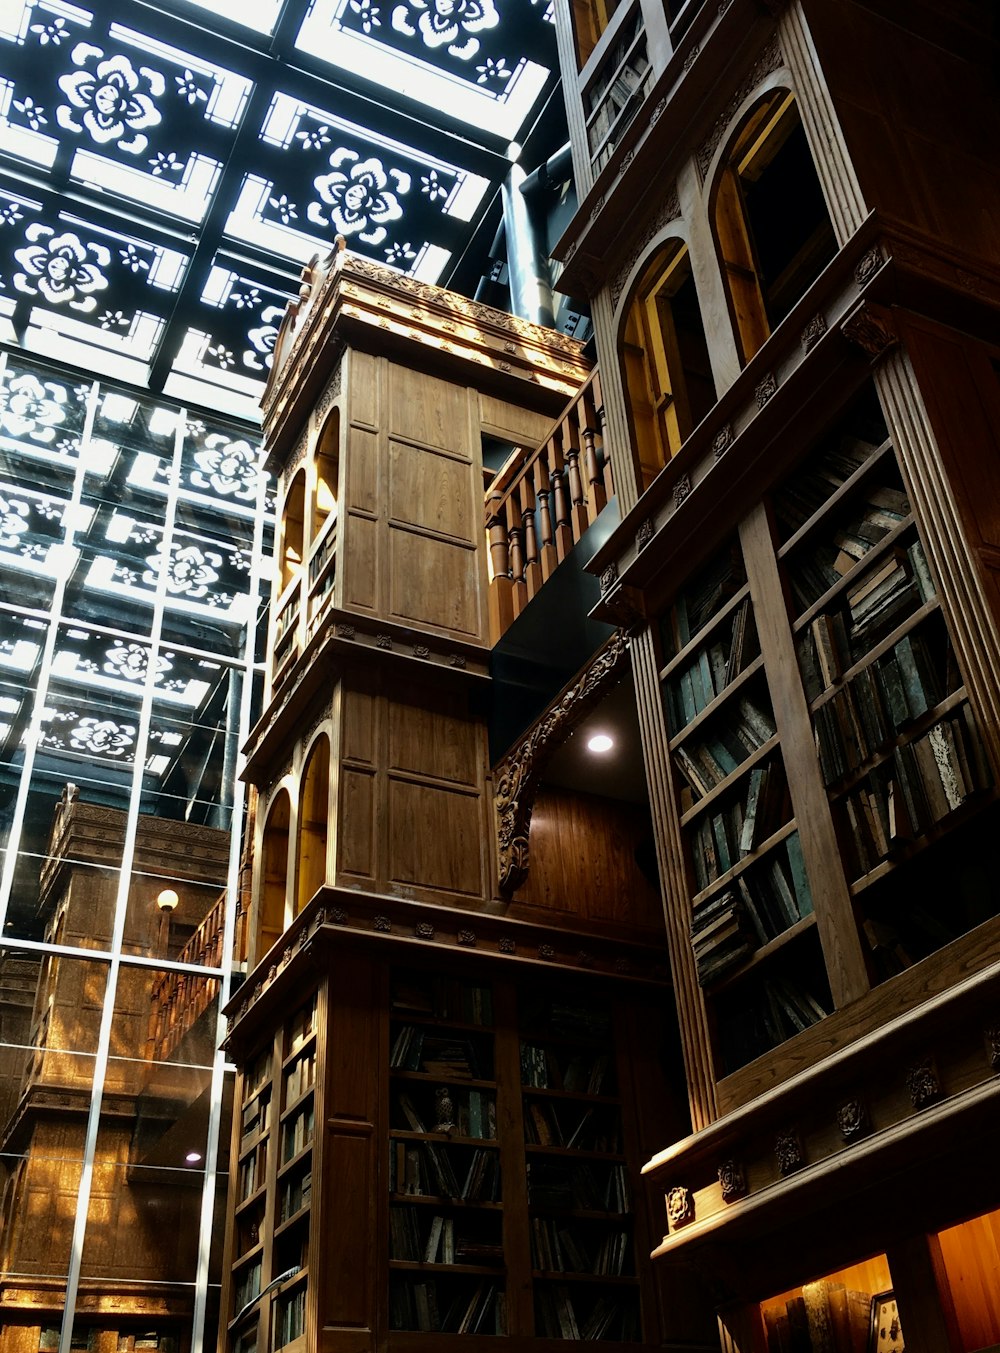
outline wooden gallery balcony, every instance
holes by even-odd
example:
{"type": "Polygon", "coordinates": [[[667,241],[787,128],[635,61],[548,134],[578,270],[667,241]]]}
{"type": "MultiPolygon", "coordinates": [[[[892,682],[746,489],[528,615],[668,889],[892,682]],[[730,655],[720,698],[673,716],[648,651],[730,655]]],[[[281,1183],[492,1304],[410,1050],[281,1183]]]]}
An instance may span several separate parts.
{"type": "Polygon", "coordinates": [[[485,496],[485,521],[489,550],[489,607],[491,642],[495,644],[596,520],[613,494],[611,463],[604,453],[603,410],[599,373],[595,370],[538,446],[530,452],[517,448],[490,483],[485,496]]]}
{"type": "MultiPolygon", "coordinates": [[[[168,970],[159,975],[153,984],[146,1059],[160,1062],[169,1060],[187,1035],[215,1001],[219,988],[219,978],[168,970]]],[[[191,936],[177,957],[179,962],[214,969],[221,968],[226,960],[224,945],[224,913],[226,893],[222,892],[213,907],[191,936]]],[[[246,912],[241,907],[233,949],[236,954],[245,953],[246,912]]]]}

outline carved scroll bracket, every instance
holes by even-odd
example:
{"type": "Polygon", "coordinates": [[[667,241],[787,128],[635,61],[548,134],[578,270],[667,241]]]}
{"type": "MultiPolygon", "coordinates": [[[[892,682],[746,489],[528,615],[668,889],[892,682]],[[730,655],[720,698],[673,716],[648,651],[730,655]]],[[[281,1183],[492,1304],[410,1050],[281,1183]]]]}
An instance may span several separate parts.
{"type": "Polygon", "coordinates": [[[508,899],[527,877],[530,821],[535,794],[544,767],[557,747],[625,675],[625,662],[630,644],[630,634],[624,629],[618,629],[579,677],[563,691],[546,713],[532,727],[523,739],[495,768],[495,804],[498,840],[500,894],[508,899]]]}

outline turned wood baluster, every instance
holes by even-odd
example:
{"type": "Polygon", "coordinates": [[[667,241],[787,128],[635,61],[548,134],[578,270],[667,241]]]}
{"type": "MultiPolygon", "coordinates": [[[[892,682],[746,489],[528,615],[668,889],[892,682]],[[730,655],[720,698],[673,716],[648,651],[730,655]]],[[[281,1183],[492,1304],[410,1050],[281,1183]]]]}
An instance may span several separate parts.
{"type": "Polygon", "coordinates": [[[558,557],[555,545],[551,506],[551,490],[547,467],[543,459],[539,458],[536,469],[536,479],[535,494],[537,505],[537,518],[538,538],[542,578],[548,580],[558,563],[558,557]]]}
{"type": "Polygon", "coordinates": [[[595,432],[593,427],[588,426],[583,429],[583,436],[585,452],[584,459],[587,484],[587,509],[589,522],[593,523],[606,504],[606,500],[600,463],[599,454],[595,446],[595,432]]]}
{"type": "MultiPolygon", "coordinates": [[[[513,611],[515,616],[520,614],[527,602],[527,587],[525,579],[524,528],[520,523],[520,513],[517,514],[519,524],[510,526],[509,534],[513,611]]],[[[511,505],[516,509],[516,505],[511,505]]]]}
{"type": "Polygon", "coordinates": [[[525,554],[525,578],[529,599],[535,595],[541,585],[542,580],[535,523],[535,508],[526,508],[523,513],[524,544],[525,554]]]}
{"type": "Polygon", "coordinates": [[[573,543],[570,521],[570,509],[565,470],[561,467],[552,471],[551,478],[553,493],[555,528],[555,540],[558,558],[560,562],[570,553],[573,543]]]}
{"type": "Polygon", "coordinates": [[[491,639],[495,644],[512,622],[515,615],[513,596],[513,586],[510,574],[509,538],[505,512],[506,506],[504,495],[498,491],[493,491],[487,499],[486,523],[492,578],[489,588],[488,599],[491,639]]]}
{"type": "MultiPolygon", "coordinates": [[[[574,543],[579,540],[588,525],[586,508],[580,464],[580,450],[576,443],[571,440],[565,451],[565,456],[570,502],[570,522],[574,543]]],[[[572,435],[571,429],[566,427],[565,431],[572,435]]]]}
{"type": "Polygon", "coordinates": [[[592,382],[592,390],[597,421],[597,433],[599,444],[599,453],[602,470],[603,484],[606,496],[606,500],[610,500],[614,495],[611,458],[607,450],[606,427],[606,413],[601,390],[599,375],[595,370],[592,382]]]}

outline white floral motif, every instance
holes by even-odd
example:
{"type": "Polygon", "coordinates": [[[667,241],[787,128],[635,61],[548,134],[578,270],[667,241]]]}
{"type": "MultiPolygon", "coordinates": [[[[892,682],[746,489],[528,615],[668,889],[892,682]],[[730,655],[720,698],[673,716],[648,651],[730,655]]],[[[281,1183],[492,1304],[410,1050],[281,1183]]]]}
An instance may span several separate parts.
{"type": "Polygon", "coordinates": [[[100,145],[116,142],[121,150],[139,155],[146,147],[149,139],[141,130],[158,124],[162,119],[152,100],[164,91],[164,76],[149,68],[141,66],[137,72],[126,57],[118,55],[102,61],[103,50],[86,43],[80,43],[72,50],[73,63],[84,68],[92,58],[97,62],[95,73],[85,69],[60,77],[59,84],[73,106],[83,110],[82,125],[75,118],[71,107],[61,104],[56,113],[58,123],[68,130],[89,132],[100,145]],[[150,94],[138,93],[140,77],[146,82],[150,94]]]}
{"type": "Polygon", "coordinates": [[[290,201],[286,195],[282,194],[278,198],[273,197],[269,199],[269,204],[276,212],[285,226],[297,217],[297,207],[290,201]]]}
{"type": "Polygon", "coordinates": [[[236,359],[234,353],[220,342],[216,346],[208,348],[208,355],[214,357],[220,368],[225,371],[236,365],[236,359]]]}
{"type": "Polygon", "coordinates": [[[257,306],[260,301],[260,291],[255,287],[251,286],[244,292],[233,292],[230,298],[238,310],[251,309],[257,306]]]}
{"type": "Polygon", "coordinates": [[[329,143],[330,139],[328,126],[324,124],[317,127],[304,130],[295,133],[295,139],[301,140],[303,149],[309,150],[320,148],[329,143]]]}
{"type": "Polygon", "coordinates": [[[436,170],[431,169],[427,175],[421,177],[421,191],[426,194],[431,202],[447,197],[448,190],[439,180],[436,170]]]}
{"type": "Polygon", "coordinates": [[[31,25],[30,31],[38,35],[40,45],[45,46],[50,42],[55,46],[59,46],[63,39],[70,37],[64,18],[56,17],[48,24],[37,24],[31,25]]]}
{"type": "MultiPolygon", "coordinates": [[[[329,219],[344,236],[357,233],[360,240],[373,246],[381,243],[388,235],[383,223],[401,218],[402,211],[395,193],[386,186],[391,176],[397,193],[406,193],[410,186],[410,175],[395,169],[385,170],[375,157],[361,161],[355,152],[341,147],[330,158],[331,167],[337,172],[316,178],[314,184],[322,200],[330,206],[329,219]],[[348,173],[340,172],[340,165],[351,165],[348,173]]],[[[317,202],[312,202],[306,214],[314,224],[327,225],[327,215],[317,202]]]]}
{"type": "Polygon", "coordinates": [[[280,322],[284,312],[283,306],[274,305],[265,308],[260,315],[262,322],[260,327],[250,329],[247,336],[252,347],[243,353],[243,362],[252,369],[258,371],[271,368],[273,361],[273,354],[278,335],[280,322]]]}
{"type": "Polygon", "coordinates": [[[480,49],[479,39],[470,36],[463,42],[459,42],[460,33],[469,34],[496,27],[500,21],[493,0],[406,0],[405,4],[397,5],[392,14],[392,27],[408,36],[415,36],[418,27],[425,46],[434,49],[446,45],[450,56],[464,60],[471,59],[480,49]],[[416,29],[411,24],[411,11],[413,16],[419,15],[416,29]]]}
{"type": "Polygon", "coordinates": [[[214,434],[206,438],[205,447],[193,456],[199,468],[191,473],[190,482],[198,488],[210,488],[220,495],[250,502],[255,498],[257,481],[256,452],[246,440],[234,440],[223,434],[214,434]]]}
{"type": "Polygon", "coordinates": [[[148,161],[152,169],[153,175],[158,177],[166,173],[180,173],[184,166],[174,152],[157,152],[155,156],[148,161]]]}
{"type": "Polygon", "coordinates": [[[476,67],[478,84],[485,84],[491,80],[508,80],[512,72],[507,68],[505,58],[501,57],[495,60],[491,58],[486,58],[483,64],[476,67]]]}
{"type": "Polygon", "coordinates": [[[359,16],[363,30],[366,34],[370,32],[372,28],[381,26],[380,13],[379,7],[370,0],[350,0],[350,8],[359,16]]]}
{"type": "Polygon", "coordinates": [[[18,548],[21,544],[19,537],[28,531],[30,508],[24,501],[0,496],[0,547],[7,549],[18,548]]]}
{"type": "Polygon", "coordinates": [[[128,322],[127,318],[121,310],[109,311],[104,312],[99,318],[99,324],[102,330],[110,330],[114,328],[119,328],[127,326],[128,322]]]}
{"type": "Polygon", "coordinates": [[[22,114],[33,131],[38,131],[40,127],[47,124],[48,120],[44,115],[44,108],[36,103],[29,96],[21,100],[13,100],[13,107],[22,114]]]}
{"type": "Polygon", "coordinates": [[[0,206],[0,225],[11,225],[15,224],[22,219],[22,212],[15,203],[9,202],[0,206]]]}
{"type": "Polygon", "coordinates": [[[199,101],[207,102],[208,94],[199,87],[191,70],[185,69],[183,75],[173,77],[178,87],[177,91],[179,96],[185,98],[189,105],[194,105],[199,101]]]}
{"type": "Polygon", "coordinates": [[[133,274],[143,270],[148,270],[150,263],[139,254],[134,245],[129,244],[123,249],[119,250],[119,256],[123,266],[127,267],[133,274]]]}
{"type": "Polygon", "coordinates": [[[81,751],[87,751],[104,756],[122,756],[127,748],[134,743],[136,728],[130,724],[119,725],[110,720],[99,720],[93,717],[83,718],[70,735],[70,746],[81,751]]]}
{"type": "Polygon", "coordinates": [[[67,303],[74,309],[87,313],[96,308],[97,302],[89,293],[107,288],[108,280],[100,270],[110,262],[110,251],[102,245],[91,242],[84,245],[75,234],[69,232],[56,236],[53,228],[36,222],[29,226],[24,234],[30,245],[14,251],[16,259],[26,271],[14,274],[13,282],[16,289],[27,294],[40,294],[53,305],[67,303]],[[88,252],[93,256],[94,262],[87,261],[88,252]],[[31,278],[38,278],[36,286],[31,278]]]}
{"type": "MultiPolygon", "coordinates": [[[[116,675],[127,680],[139,682],[143,681],[150,666],[150,653],[146,647],[138,643],[125,643],[119,639],[106,653],[103,671],[111,675],[116,675]]],[[[162,657],[157,657],[153,662],[154,670],[158,674],[171,669],[172,664],[162,657]]]]}
{"type": "Polygon", "coordinates": [[[400,242],[390,245],[385,251],[386,262],[391,266],[399,267],[412,260],[417,256],[412,248],[410,242],[400,242]]]}
{"type": "Polygon", "coordinates": [[[193,599],[207,596],[210,585],[218,580],[218,570],[223,561],[221,555],[213,551],[203,551],[195,546],[173,546],[170,551],[169,558],[164,559],[162,550],[146,559],[148,567],[142,576],[142,581],[148,585],[155,585],[161,570],[166,569],[166,585],[169,592],[193,599]]]}
{"type": "Polygon", "coordinates": [[[7,390],[0,392],[0,426],[16,437],[28,436],[36,442],[51,443],[55,437],[55,426],[65,421],[67,394],[65,387],[52,382],[41,382],[35,375],[25,374],[11,378],[7,390]]]}

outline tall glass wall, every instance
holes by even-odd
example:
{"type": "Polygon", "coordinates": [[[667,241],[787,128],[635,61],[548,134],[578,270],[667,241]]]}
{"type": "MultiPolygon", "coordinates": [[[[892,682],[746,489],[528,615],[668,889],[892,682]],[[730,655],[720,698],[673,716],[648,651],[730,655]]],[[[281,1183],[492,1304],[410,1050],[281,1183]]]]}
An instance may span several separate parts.
{"type": "Polygon", "coordinates": [[[239,830],[247,805],[235,773],[261,679],[254,643],[272,522],[259,442],[254,430],[10,355],[0,353],[0,1184],[0,1353],[86,1348],[105,1353],[155,1348],[176,1353],[213,1345],[226,1143],[231,1080],[221,1053],[219,1010],[228,997],[241,929],[239,830]]]}

